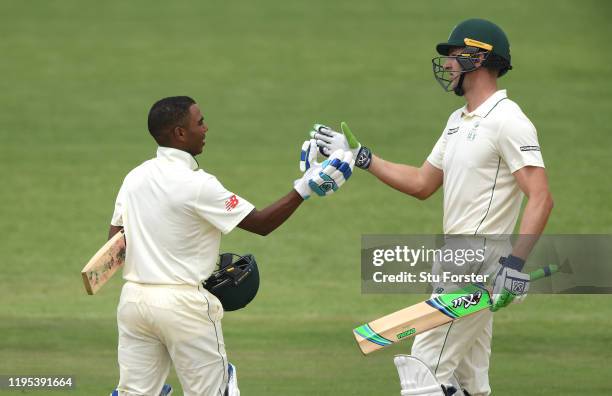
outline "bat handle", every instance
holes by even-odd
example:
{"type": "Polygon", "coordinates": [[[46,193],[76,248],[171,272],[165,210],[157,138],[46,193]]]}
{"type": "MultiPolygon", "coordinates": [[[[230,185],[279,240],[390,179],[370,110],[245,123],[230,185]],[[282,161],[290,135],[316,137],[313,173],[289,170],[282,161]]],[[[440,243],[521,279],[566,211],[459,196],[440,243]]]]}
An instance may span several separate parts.
{"type": "Polygon", "coordinates": [[[530,279],[530,281],[534,281],[542,278],[550,276],[555,273],[560,269],[557,265],[549,265],[547,266],[546,266],[536,270],[529,273],[530,279]]]}

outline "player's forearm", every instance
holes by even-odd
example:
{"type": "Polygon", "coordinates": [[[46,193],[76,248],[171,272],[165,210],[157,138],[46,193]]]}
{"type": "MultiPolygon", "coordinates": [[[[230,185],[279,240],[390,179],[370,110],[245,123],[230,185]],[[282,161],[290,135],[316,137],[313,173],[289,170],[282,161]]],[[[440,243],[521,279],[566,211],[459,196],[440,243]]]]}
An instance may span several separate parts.
{"type": "Polygon", "coordinates": [[[285,196],[262,210],[255,209],[241,221],[241,223],[237,226],[245,230],[264,236],[273,231],[286,221],[294,212],[297,208],[304,200],[294,189],[285,196]]]}
{"type": "Polygon", "coordinates": [[[519,236],[513,247],[513,255],[522,259],[526,259],[542,233],[545,227],[554,204],[550,193],[547,189],[536,193],[532,193],[529,197],[526,205],[524,211],[520,225],[519,236]]]}
{"type": "Polygon", "coordinates": [[[425,199],[433,192],[428,192],[424,187],[425,184],[422,179],[419,168],[407,165],[394,163],[383,159],[377,156],[373,155],[372,162],[368,170],[380,180],[389,186],[397,190],[420,199],[425,199]]]}

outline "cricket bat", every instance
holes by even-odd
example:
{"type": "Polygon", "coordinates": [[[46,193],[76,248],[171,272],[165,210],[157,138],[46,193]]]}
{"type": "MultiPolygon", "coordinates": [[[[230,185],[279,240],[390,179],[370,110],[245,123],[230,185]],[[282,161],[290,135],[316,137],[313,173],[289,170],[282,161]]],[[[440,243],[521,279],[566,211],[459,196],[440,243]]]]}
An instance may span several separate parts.
{"type": "MultiPolygon", "coordinates": [[[[476,284],[471,284],[460,289],[430,299],[400,310],[355,328],[353,334],[363,354],[366,355],[407,338],[427,331],[455,320],[462,318],[491,307],[492,296],[490,291],[482,285],[476,284]]],[[[558,271],[558,266],[550,265],[530,273],[530,282],[548,276],[558,271]]]]}
{"type": "Polygon", "coordinates": [[[89,295],[95,294],[115,273],[124,264],[126,251],[126,243],[123,230],[121,230],[105,243],[89,261],[81,271],[83,282],[86,290],[89,295]]]}

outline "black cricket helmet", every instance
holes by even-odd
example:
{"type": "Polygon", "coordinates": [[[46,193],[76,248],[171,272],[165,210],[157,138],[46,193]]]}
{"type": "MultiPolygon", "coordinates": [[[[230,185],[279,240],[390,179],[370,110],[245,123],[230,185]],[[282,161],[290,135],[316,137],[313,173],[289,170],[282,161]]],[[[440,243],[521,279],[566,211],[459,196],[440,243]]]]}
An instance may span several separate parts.
{"type": "Polygon", "coordinates": [[[434,77],[446,91],[454,90],[456,94],[463,95],[462,84],[465,74],[475,70],[481,66],[494,68],[498,70],[498,77],[502,76],[512,69],[509,40],[503,30],[492,22],[482,19],[469,19],[458,24],[452,31],[447,41],[439,44],[435,47],[440,56],[432,59],[434,77]],[[455,58],[460,66],[461,70],[450,71],[444,69],[444,64],[448,58],[455,58]],[[463,48],[462,52],[455,56],[449,56],[449,51],[454,48],[463,48]],[[453,87],[453,82],[458,79],[457,84],[453,87]]]}
{"type": "Polygon", "coordinates": [[[252,254],[247,254],[243,256],[237,255],[233,253],[221,253],[218,268],[203,284],[205,288],[219,299],[225,311],[232,311],[240,309],[244,307],[254,299],[258,291],[259,285],[259,274],[256,260],[252,254]]]}

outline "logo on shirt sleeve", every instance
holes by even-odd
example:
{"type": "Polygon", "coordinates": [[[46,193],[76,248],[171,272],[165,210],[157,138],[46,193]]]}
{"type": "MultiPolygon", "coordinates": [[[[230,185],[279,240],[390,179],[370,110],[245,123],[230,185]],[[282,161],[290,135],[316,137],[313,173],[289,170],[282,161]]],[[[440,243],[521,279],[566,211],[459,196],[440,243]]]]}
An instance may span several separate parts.
{"type": "Polygon", "coordinates": [[[232,195],[229,199],[225,201],[225,207],[227,212],[229,212],[238,206],[239,202],[239,201],[236,195],[232,195]]]}
{"type": "Polygon", "coordinates": [[[540,147],[538,146],[521,146],[520,149],[522,151],[540,151],[540,147]]]}

